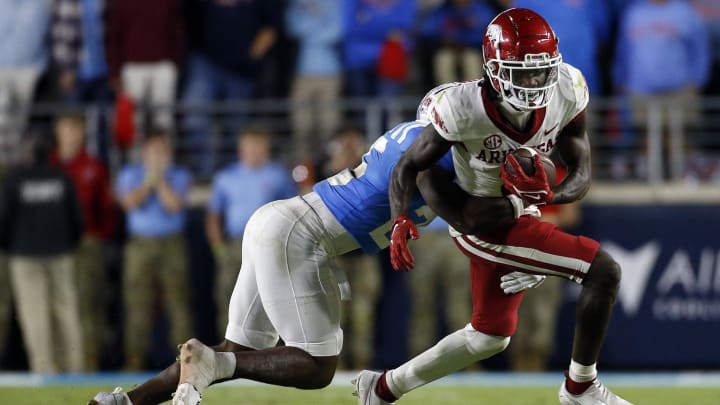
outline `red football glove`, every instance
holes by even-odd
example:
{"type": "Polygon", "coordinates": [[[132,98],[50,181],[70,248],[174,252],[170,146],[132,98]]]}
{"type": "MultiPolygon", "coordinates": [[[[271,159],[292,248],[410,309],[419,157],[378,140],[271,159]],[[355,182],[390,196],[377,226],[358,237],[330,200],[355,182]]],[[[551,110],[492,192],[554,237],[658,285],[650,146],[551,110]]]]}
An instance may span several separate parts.
{"type": "Polygon", "coordinates": [[[409,248],[407,241],[409,239],[419,239],[419,234],[416,226],[413,222],[407,215],[401,215],[394,220],[391,226],[390,251],[390,255],[392,267],[396,270],[408,271],[414,267],[414,259],[409,248]]]}
{"type": "Polygon", "coordinates": [[[506,168],[506,164],[501,165],[501,176],[504,186],[509,192],[518,196],[524,200],[527,204],[543,205],[552,201],[554,194],[550,187],[544,168],[544,165],[539,154],[533,157],[535,172],[535,176],[527,176],[517,160],[511,153],[506,158],[514,170],[514,174],[509,173],[506,168]]]}

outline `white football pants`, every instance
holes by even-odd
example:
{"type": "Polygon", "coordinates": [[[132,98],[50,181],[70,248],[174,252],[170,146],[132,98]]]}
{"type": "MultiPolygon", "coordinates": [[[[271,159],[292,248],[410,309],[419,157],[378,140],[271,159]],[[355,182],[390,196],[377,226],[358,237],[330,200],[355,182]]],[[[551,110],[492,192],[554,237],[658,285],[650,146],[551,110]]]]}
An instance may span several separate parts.
{"type": "Polygon", "coordinates": [[[336,220],[318,196],[313,192],[303,196],[269,203],[257,210],[250,219],[243,236],[242,251],[243,262],[230,300],[229,317],[225,337],[232,342],[256,349],[274,348],[280,336],[287,346],[297,347],[314,356],[334,356],[340,353],[343,342],[343,334],[340,325],[340,291],[331,266],[334,257],[360,247],[336,220]]]}

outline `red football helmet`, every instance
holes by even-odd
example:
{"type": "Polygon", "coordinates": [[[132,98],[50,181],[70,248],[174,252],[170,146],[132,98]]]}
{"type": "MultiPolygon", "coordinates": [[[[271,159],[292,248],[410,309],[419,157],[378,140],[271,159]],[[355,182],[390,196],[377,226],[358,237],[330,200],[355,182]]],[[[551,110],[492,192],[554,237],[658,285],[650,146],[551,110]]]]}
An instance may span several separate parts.
{"type": "Polygon", "coordinates": [[[550,26],[543,17],[531,10],[522,8],[512,8],[499,14],[489,23],[483,41],[484,65],[493,87],[501,96],[504,101],[521,110],[530,110],[542,108],[549,103],[558,80],[558,66],[563,62],[558,49],[558,40],[550,26]]]}

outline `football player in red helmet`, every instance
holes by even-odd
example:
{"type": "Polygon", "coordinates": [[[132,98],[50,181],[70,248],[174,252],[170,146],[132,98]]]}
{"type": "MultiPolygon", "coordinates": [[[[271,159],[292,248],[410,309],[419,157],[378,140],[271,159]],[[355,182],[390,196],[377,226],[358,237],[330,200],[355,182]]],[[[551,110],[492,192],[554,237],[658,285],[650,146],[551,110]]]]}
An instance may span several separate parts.
{"type": "Polygon", "coordinates": [[[419,188],[430,207],[451,225],[450,232],[459,248],[470,258],[473,316],[467,327],[448,335],[431,348],[397,368],[381,374],[365,370],[354,381],[361,404],[385,404],[394,402],[407,392],[505,350],[516,328],[518,309],[524,293],[506,294],[499,286],[514,283],[507,274],[518,271],[566,278],[583,286],[577,305],[575,334],[570,367],[558,394],[562,405],[627,405],[631,404],[609,391],[598,379],[596,365],[615,301],[621,277],[620,267],[596,241],[586,237],[571,235],[538,218],[537,206],[572,202],[582,199],[590,187],[590,147],[586,130],[585,110],[589,99],[587,86],[581,72],[562,61],[556,35],[543,17],[528,9],[514,8],[500,13],[488,25],[484,39],[485,77],[475,81],[442,85],[428,93],[422,103],[418,118],[429,123],[395,166],[389,191],[393,222],[390,251],[393,268],[406,271],[413,267],[413,259],[406,240],[420,236],[408,213],[409,200],[419,188]],[[519,170],[510,173],[506,168],[518,166],[511,151],[520,147],[529,147],[561,158],[567,169],[567,175],[560,184],[550,186],[539,154],[534,157],[536,170],[530,176],[519,170]],[[452,148],[455,179],[434,171],[430,167],[452,148]],[[504,216],[488,208],[497,204],[498,197],[505,197],[506,211],[504,216]]]}
{"type": "Polygon", "coordinates": [[[558,48],[558,40],[549,24],[540,16],[528,9],[514,9],[497,16],[489,25],[483,40],[483,50],[485,71],[491,85],[503,101],[520,110],[539,109],[548,105],[558,82],[558,68],[563,61],[558,48]]]}

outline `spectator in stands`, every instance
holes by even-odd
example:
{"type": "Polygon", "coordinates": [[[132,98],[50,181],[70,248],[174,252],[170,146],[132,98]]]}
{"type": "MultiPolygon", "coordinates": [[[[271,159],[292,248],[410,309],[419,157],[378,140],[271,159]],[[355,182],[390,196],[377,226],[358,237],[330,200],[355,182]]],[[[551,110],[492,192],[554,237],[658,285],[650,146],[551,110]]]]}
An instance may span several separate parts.
{"type": "MultiPolygon", "coordinates": [[[[639,0],[626,7],[620,25],[613,71],[614,84],[617,94],[628,97],[631,107],[632,126],[636,129],[646,129],[649,109],[657,109],[666,134],[670,132],[667,127],[669,111],[681,111],[685,125],[696,123],[699,103],[698,96],[708,77],[710,64],[708,37],[703,21],[688,2],[676,0],[639,0]]],[[[647,160],[631,158],[621,151],[614,164],[614,176],[620,178],[627,178],[627,162],[632,161],[637,162],[636,172],[641,178],[647,175],[647,160]]],[[[631,130],[623,134],[630,137],[619,141],[620,145],[638,146],[631,130]]],[[[666,143],[671,144],[666,136],[666,143]]]]}
{"type": "MultiPolygon", "coordinates": [[[[348,369],[363,369],[371,366],[374,353],[375,315],[376,305],[381,293],[380,272],[380,265],[377,256],[366,254],[360,251],[355,251],[344,255],[337,258],[337,268],[343,272],[352,287],[352,299],[344,299],[341,324],[344,332],[344,343],[345,349],[341,355],[341,367],[348,369]]],[[[362,155],[367,152],[368,147],[366,135],[358,129],[353,127],[347,127],[342,129],[336,134],[328,145],[326,160],[321,166],[320,176],[324,178],[329,177],[343,170],[353,168],[360,164],[362,155]]]]}
{"type": "MultiPolygon", "coordinates": [[[[557,321],[563,297],[563,281],[557,277],[547,277],[539,288],[525,290],[525,295],[519,310],[517,330],[508,348],[510,357],[510,363],[512,371],[535,372],[546,371],[556,343],[555,336],[557,321]]],[[[579,224],[581,214],[579,201],[567,204],[555,204],[542,207],[542,220],[556,225],[562,229],[566,230],[579,224]]],[[[558,164],[556,182],[558,183],[565,177],[566,171],[564,167],[558,164]]]]}
{"type": "Polygon", "coordinates": [[[50,165],[51,141],[49,136],[33,136],[30,164],[21,166],[9,172],[4,179],[0,196],[0,245],[8,252],[14,300],[31,371],[39,373],[78,372],[83,370],[82,329],[79,316],[79,297],[74,277],[73,254],[81,238],[83,226],[81,209],[71,180],[61,169],[50,165]]]}
{"type": "Polygon", "coordinates": [[[182,13],[181,0],[108,0],[107,11],[107,57],[111,82],[116,93],[125,93],[139,106],[151,109],[150,119],[146,122],[140,122],[140,127],[148,127],[170,129],[172,124],[172,105],[175,100],[178,69],[183,59],[185,34],[182,13]]]}
{"type": "Polygon", "coordinates": [[[420,32],[421,42],[426,46],[432,47],[432,58],[434,85],[458,81],[465,81],[479,79],[483,74],[482,40],[487,25],[497,13],[484,2],[476,0],[447,0],[441,5],[431,10],[423,22],[420,32]]]}
{"type": "Polygon", "coordinates": [[[287,168],[271,159],[271,134],[261,128],[254,128],[246,130],[239,135],[237,142],[237,161],[217,173],[213,178],[211,194],[208,204],[206,220],[206,233],[216,261],[214,293],[217,315],[218,336],[224,336],[228,313],[229,301],[242,260],[242,238],[247,221],[257,208],[271,201],[288,198],[297,195],[297,190],[287,168]]]}
{"type": "Polygon", "coordinates": [[[80,316],[82,325],[84,346],[85,371],[96,371],[99,366],[99,349],[103,341],[103,335],[106,325],[106,294],[107,286],[104,250],[104,244],[111,238],[115,226],[116,210],[110,186],[108,170],[102,163],[88,153],[85,147],[85,116],[80,113],[65,113],[58,118],[55,127],[57,148],[51,159],[53,163],[63,168],[68,176],[72,179],[83,212],[84,232],[79,248],[75,255],[75,279],[79,295],[87,302],[93,304],[80,306],[80,316]]]}
{"type": "Polygon", "coordinates": [[[158,296],[164,298],[164,308],[169,314],[171,342],[181,342],[191,336],[192,326],[189,311],[190,302],[188,264],[183,233],[186,218],[185,205],[192,178],[187,170],[172,163],[170,142],[166,132],[155,130],[147,134],[142,143],[142,161],[138,164],[129,164],[122,169],[117,178],[116,191],[120,204],[127,214],[127,230],[129,237],[125,249],[123,283],[125,318],[125,370],[142,370],[150,347],[152,319],[148,314],[152,313],[158,296]],[[154,288],[161,285],[162,294],[158,295],[154,288]]]}
{"type": "Polygon", "coordinates": [[[600,94],[603,87],[601,80],[600,63],[598,56],[600,50],[610,38],[611,21],[610,11],[606,5],[606,0],[564,0],[549,2],[541,0],[516,0],[511,2],[511,6],[531,9],[544,17],[551,25],[556,35],[559,39],[559,49],[565,62],[569,63],[579,69],[585,77],[591,95],[600,94]]]}
{"type": "Polygon", "coordinates": [[[410,274],[410,284],[412,301],[411,312],[410,353],[414,356],[426,350],[437,342],[440,336],[445,336],[445,332],[461,329],[466,325],[472,314],[472,304],[468,271],[469,262],[448,235],[448,224],[438,217],[426,227],[421,238],[413,242],[413,252],[416,252],[416,267],[410,274]],[[441,329],[440,314],[445,321],[445,330],[441,329]]]}
{"type": "Polygon", "coordinates": [[[710,48],[711,60],[710,77],[704,89],[706,95],[716,96],[720,95],[720,2],[713,0],[691,0],[690,2],[705,22],[707,31],[710,39],[710,48]]]}
{"type": "Polygon", "coordinates": [[[347,95],[354,97],[394,97],[400,95],[408,75],[407,51],[410,45],[411,33],[416,17],[417,4],[415,0],[387,0],[382,2],[367,0],[346,0],[344,6],[343,26],[345,30],[343,48],[343,55],[345,74],[347,78],[347,95]]]}
{"type": "Polygon", "coordinates": [[[91,102],[95,101],[108,102],[113,98],[108,82],[108,69],[106,64],[104,39],[105,31],[104,13],[106,0],[54,0],[53,7],[53,16],[51,29],[52,51],[52,64],[57,74],[58,86],[63,100],[74,102],[91,102]]]}
{"type": "Polygon", "coordinates": [[[0,25],[4,33],[0,36],[0,163],[17,163],[16,156],[12,153],[25,129],[30,106],[33,100],[37,81],[46,70],[49,54],[47,43],[48,28],[51,15],[51,0],[0,0],[0,25]]]}
{"type": "Polygon", "coordinates": [[[209,177],[218,163],[216,154],[212,147],[213,124],[205,111],[193,111],[207,106],[210,102],[222,100],[241,103],[241,111],[233,110],[230,119],[220,120],[222,127],[220,135],[221,146],[232,152],[233,136],[240,131],[246,116],[244,112],[249,105],[241,102],[250,100],[254,93],[261,63],[276,42],[283,17],[283,9],[281,0],[257,0],[235,1],[211,0],[189,0],[187,10],[191,52],[186,69],[187,77],[182,97],[183,105],[188,109],[183,120],[183,131],[187,132],[187,145],[192,154],[191,167],[200,176],[209,177]]]}
{"type": "Polygon", "coordinates": [[[291,93],[292,110],[291,115],[293,136],[295,140],[295,158],[299,161],[315,160],[316,142],[326,143],[339,126],[341,112],[337,103],[341,92],[342,70],[339,49],[342,34],[341,3],[335,0],[291,0],[286,15],[286,29],[289,35],[297,41],[299,50],[291,93]]]}

